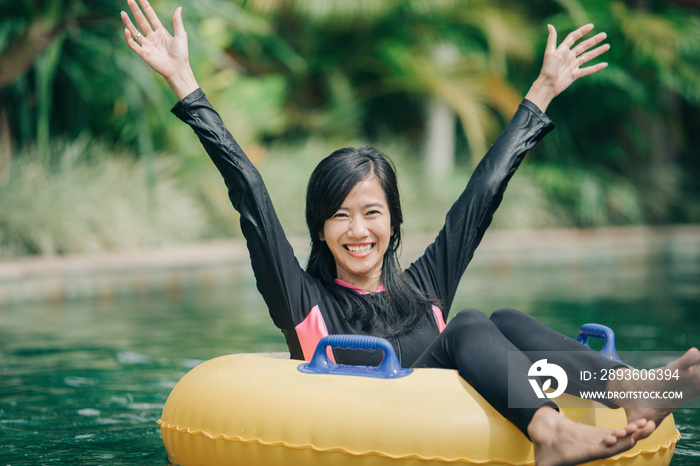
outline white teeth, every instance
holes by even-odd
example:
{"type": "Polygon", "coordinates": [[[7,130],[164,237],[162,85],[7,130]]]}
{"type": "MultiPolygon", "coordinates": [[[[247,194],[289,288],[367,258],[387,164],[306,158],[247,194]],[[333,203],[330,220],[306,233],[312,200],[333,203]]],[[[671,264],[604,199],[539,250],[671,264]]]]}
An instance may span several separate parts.
{"type": "Polygon", "coordinates": [[[351,252],[360,254],[363,253],[368,252],[373,248],[373,244],[369,244],[367,245],[357,246],[353,246],[345,245],[346,249],[351,252]]]}

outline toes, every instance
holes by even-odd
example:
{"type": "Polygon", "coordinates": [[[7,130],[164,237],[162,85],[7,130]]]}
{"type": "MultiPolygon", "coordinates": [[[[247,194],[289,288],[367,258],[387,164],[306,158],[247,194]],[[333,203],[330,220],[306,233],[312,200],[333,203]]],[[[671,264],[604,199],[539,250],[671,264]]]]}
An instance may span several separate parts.
{"type": "Polygon", "coordinates": [[[656,427],[655,421],[648,421],[644,426],[640,427],[637,431],[632,434],[632,438],[636,441],[646,438],[652,434],[656,427]]]}
{"type": "Polygon", "coordinates": [[[619,438],[618,436],[611,434],[610,435],[606,435],[602,440],[603,444],[608,447],[614,445],[618,442],[619,438]]]}
{"type": "Polygon", "coordinates": [[[685,370],[697,365],[700,364],[700,352],[697,348],[693,347],[687,351],[679,358],[675,362],[677,363],[677,367],[682,370],[685,370]]]}

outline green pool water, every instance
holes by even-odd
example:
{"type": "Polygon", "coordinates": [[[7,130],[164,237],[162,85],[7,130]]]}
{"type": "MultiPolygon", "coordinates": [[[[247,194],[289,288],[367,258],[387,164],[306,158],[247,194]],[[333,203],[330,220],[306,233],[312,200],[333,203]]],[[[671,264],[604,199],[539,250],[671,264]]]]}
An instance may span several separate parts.
{"type": "MultiPolygon", "coordinates": [[[[201,361],[226,353],[286,350],[283,338],[271,323],[250,273],[242,272],[238,281],[222,287],[172,295],[161,294],[102,301],[96,300],[51,304],[14,305],[0,308],[0,465],[168,465],[156,422],[170,391],[184,374],[201,361]]],[[[453,309],[478,308],[487,313],[502,307],[514,307],[529,313],[554,328],[573,336],[584,322],[599,322],[615,329],[619,350],[652,351],[661,350],[680,351],[700,343],[700,261],[693,257],[660,257],[653,261],[619,263],[613,260],[557,267],[519,265],[475,267],[468,270],[453,309]]],[[[677,448],[672,465],[700,464],[700,408],[685,408],[676,413],[677,426],[683,437],[677,448]]]]}

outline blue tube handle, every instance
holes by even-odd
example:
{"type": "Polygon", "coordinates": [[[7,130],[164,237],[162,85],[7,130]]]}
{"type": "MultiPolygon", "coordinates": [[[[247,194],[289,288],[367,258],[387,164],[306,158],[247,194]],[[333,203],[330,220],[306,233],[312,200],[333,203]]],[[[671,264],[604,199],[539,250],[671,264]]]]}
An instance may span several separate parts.
{"type": "Polygon", "coordinates": [[[605,340],[603,346],[600,351],[600,354],[614,361],[622,362],[616,350],[614,331],[608,327],[600,324],[588,323],[581,326],[577,337],[577,341],[589,347],[588,338],[595,338],[605,340]]]}
{"type": "Polygon", "coordinates": [[[409,368],[402,368],[390,342],[384,338],[362,335],[330,335],[321,339],[310,362],[299,364],[298,370],[305,373],[312,374],[352,375],[381,378],[398,378],[408,376],[413,370],[409,368]],[[382,362],[377,367],[336,364],[329,359],[327,351],[328,347],[344,349],[379,350],[383,351],[384,355],[382,362]]]}

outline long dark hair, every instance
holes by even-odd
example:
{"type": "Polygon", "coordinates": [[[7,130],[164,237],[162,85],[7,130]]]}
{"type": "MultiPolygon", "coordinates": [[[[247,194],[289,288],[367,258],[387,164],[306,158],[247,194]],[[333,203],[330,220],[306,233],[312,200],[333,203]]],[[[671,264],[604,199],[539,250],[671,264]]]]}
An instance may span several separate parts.
{"type": "Polygon", "coordinates": [[[321,161],[312,173],[307,187],[306,210],[306,219],[311,238],[311,251],[306,271],[321,281],[344,305],[348,321],[359,320],[366,331],[379,321],[384,323],[387,337],[398,337],[421,325],[426,320],[431,303],[401,272],[397,254],[401,244],[401,226],[403,219],[395,170],[390,160],[376,148],[369,146],[362,146],[357,148],[345,148],[337,150],[321,161]],[[327,244],[318,237],[323,230],[325,222],[336,213],[347,196],[357,183],[374,172],[384,191],[388,205],[393,233],[383,260],[381,278],[385,292],[363,295],[335,283],[337,270],[335,260],[327,244]]]}

